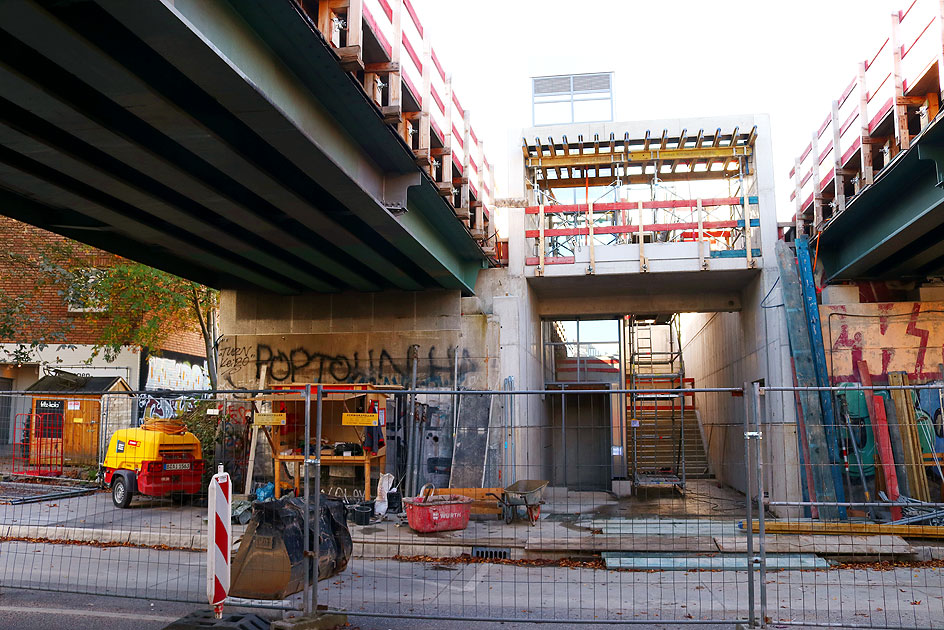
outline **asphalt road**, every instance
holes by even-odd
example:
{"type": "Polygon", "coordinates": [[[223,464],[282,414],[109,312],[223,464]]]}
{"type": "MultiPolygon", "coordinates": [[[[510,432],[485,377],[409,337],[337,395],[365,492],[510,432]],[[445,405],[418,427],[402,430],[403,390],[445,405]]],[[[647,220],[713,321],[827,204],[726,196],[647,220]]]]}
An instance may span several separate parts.
{"type": "Polygon", "coordinates": [[[88,628],[99,630],[158,630],[193,610],[195,605],[112,597],[66,594],[62,593],[4,588],[0,592],[0,630],[48,630],[54,628],[77,630],[88,628]]]}
{"type": "MultiPolygon", "coordinates": [[[[564,623],[541,627],[572,628],[575,618],[593,622],[580,628],[613,627],[595,622],[631,621],[650,628],[677,627],[667,620],[737,620],[747,613],[746,574],[741,571],[649,571],[621,572],[579,567],[438,563],[355,558],[341,575],[319,583],[319,601],[333,608],[350,611],[352,626],[364,630],[536,628],[530,618],[557,619],[564,623]],[[397,614],[454,617],[446,622],[391,618],[397,614]],[[506,623],[479,623],[473,620],[484,617],[513,619],[506,623]],[[359,612],[374,612],[384,616],[357,616],[359,612]]],[[[137,630],[160,629],[189,612],[204,607],[205,553],[8,541],[0,544],[0,628],[137,630]]],[[[867,625],[913,628],[939,627],[944,615],[944,568],[929,566],[876,570],[865,568],[772,572],[767,574],[768,612],[775,626],[777,621],[867,625]]]]}
{"type": "MultiPolygon", "coordinates": [[[[193,604],[110,597],[66,594],[43,591],[30,591],[15,589],[2,589],[0,593],[0,630],[48,630],[55,628],[74,630],[160,630],[172,622],[199,608],[193,604]]],[[[483,623],[456,621],[355,617],[351,616],[345,630],[480,630],[507,629],[536,630],[540,628],[569,628],[574,624],[541,624],[521,622],[511,623],[483,623]]],[[[613,629],[613,625],[591,624],[580,627],[589,630],[613,629]]],[[[661,625],[641,626],[637,625],[633,628],[667,630],[673,626],[661,625]]],[[[733,626],[698,626],[706,630],[719,630],[733,626]]],[[[281,613],[261,613],[268,619],[281,618],[281,613]]]]}

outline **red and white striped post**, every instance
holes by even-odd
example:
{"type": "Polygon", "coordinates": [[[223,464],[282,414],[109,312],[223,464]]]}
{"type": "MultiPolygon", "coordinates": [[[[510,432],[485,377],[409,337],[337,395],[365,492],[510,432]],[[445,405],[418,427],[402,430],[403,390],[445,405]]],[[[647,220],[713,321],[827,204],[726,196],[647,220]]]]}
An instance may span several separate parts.
{"type": "Polygon", "coordinates": [[[223,471],[223,465],[219,464],[218,473],[213,476],[208,487],[207,589],[208,602],[213,607],[217,618],[222,616],[223,604],[230,588],[231,534],[231,477],[223,471]]]}

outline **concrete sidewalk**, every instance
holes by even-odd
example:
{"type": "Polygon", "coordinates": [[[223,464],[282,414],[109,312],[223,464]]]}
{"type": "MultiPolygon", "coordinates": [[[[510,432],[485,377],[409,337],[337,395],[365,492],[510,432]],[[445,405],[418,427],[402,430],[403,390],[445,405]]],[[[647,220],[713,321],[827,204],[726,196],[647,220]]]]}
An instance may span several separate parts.
{"type": "MultiPolygon", "coordinates": [[[[549,487],[539,521],[532,527],[525,518],[509,524],[494,516],[473,517],[466,530],[424,534],[414,532],[403,519],[392,514],[365,527],[350,525],[357,557],[385,557],[417,555],[448,556],[472,553],[474,547],[507,549],[509,558],[564,557],[610,550],[719,551],[712,538],[719,535],[736,536],[735,521],[739,500],[738,494],[706,481],[696,482],[684,499],[671,491],[640,499],[617,499],[606,492],[578,492],[549,487]],[[602,534],[594,524],[598,519],[631,519],[644,529],[612,535],[602,534]],[[667,530],[665,518],[689,518],[688,534],[680,537],[677,530],[667,530]],[[705,502],[726,508],[706,515],[705,502]]],[[[127,509],[114,508],[107,490],[88,495],[20,505],[0,505],[0,538],[125,544],[199,550],[206,549],[206,507],[138,496],[127,509]]],[[[233,525],[233,540],[241,538],[246,526],[233,525]]]]}
{"type": "MultiPolygon", "coordinates": [[[[539,521],[533,526],[524,518],[509,524],[494,516],[474,517],[465,530],[424,534],[413,531],[404,519],[391,514],[366,526],[350,525],[356,558],[391,558],[399,556],[449,557],[483,555],[513,560],[596,557],[603,552],[667,554],[746,554],[747,536],[736,524],[745,518],[743,496],[708,480],[692,481],[684,498],[671,491],[635,498],[618,499],[604,492],[578,492],[549,487],[539,521]]],[[[197,550],[206,550],[206,507],[138,496],[127,510],[115,508],[107,490],[88,495],[21,505],[0,505],[0,539],[38,540],[197,550]]],[[[871,537],[827,536],[805,537],[767,535],[767,551],[838,556],[861,556],[925,560],[944,556],[942,547],[914,546],[897,537],[871,537]]],[[[233,539],[238,543],[247,526],[233,525],[233,539]]]]}
{"type": "MultiPolygon", "coordinates": [[[[415,615],[475,618],[499,617],[524,621],[543,619],[666,623],[699,621],[732,622],[746,618],[748,610],[746,571],[653,571],[617,572],[575,567],[405,562],[389,559],[355,558],[342,574],[318,584],[319,603],[354,615],[368,613],[384,616],[415,615]]],[[[44,543],[0,542],[0,583],[4,591],[36,589],[195,603],[205,607],[205,554],[172,550],[78,547],[44,543]]],[[[944,615],[944,573],[940,569],[899,567],[888,570],[864,568],[817,571],[781,571],[767,574],[768,613],[774,626],[780,621],[924,628],[939,627],[944,615]]],[[[298,594],[287,601],[265,603],[299,607],[298,594]]],[[[755,595],[760,583],[755,573],[755,595]]]]}

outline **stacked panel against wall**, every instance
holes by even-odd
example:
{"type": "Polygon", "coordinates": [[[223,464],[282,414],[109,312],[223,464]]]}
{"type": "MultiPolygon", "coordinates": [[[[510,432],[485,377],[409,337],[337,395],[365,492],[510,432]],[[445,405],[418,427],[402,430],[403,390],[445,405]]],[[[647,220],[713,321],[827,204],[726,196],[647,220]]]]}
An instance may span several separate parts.
{"type": "Polygon", "coordinates": [[[494,171],[485,156],[483,144],[471,126],[470,117],[453,89],[451,76],[447,74],[430,42],[430,38],[410,0],[322,0],[316,4],[305,0],[298,0],[299,4],[335,48],[342,66],[355,74],[388,123],[393,127],[416,156],[417,162],[437,183],[441,194],[487,254],[494,255],[496,239],[489,215],[494,199],[494,171]]]}
{"type": "Polygon", "coordinates": [[[790,173],[794,186],[790,199],[794,203],[797,232],[815,234],[833,217],[844,211],[848,200],[873,182],[875,176],[893,161],[898,154],[909,149],[913,138],[924,130],[935,118],[939,110],[941,86],[937,68],[944,67],[944,22],[940,0],[914,0],[907,8],[891,16],[889,34],[872,55],[860,62],[847,86],[832,103],[829,112],[795,161],[790,173]]]}

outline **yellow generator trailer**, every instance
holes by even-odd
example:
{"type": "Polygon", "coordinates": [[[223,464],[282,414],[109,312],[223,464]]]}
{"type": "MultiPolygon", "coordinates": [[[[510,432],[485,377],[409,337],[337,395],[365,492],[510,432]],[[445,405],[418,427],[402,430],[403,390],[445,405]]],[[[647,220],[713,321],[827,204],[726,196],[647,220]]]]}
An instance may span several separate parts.
{"type": "Polygon", "coordinates": [[[104,482],[111,488],[113,502],[116,507],[126,508],[135,494],[162,497],[173,493],[196,494],[202,490],[202,476],[205,465],[199,440],[178,421],[151,421],[138,428],[118,429],[111,437],[102,466],[104,482]]]}

